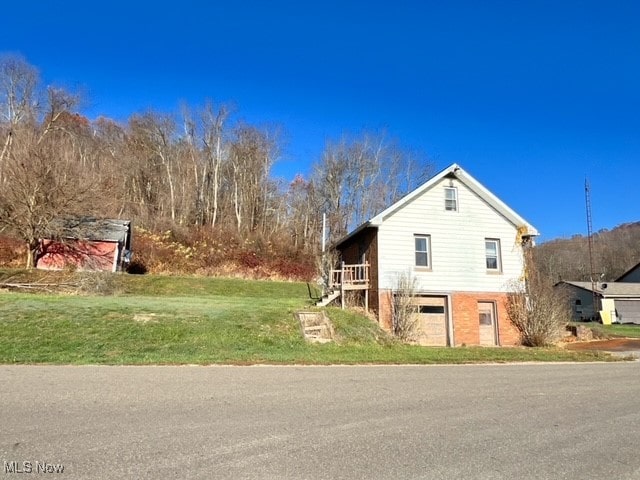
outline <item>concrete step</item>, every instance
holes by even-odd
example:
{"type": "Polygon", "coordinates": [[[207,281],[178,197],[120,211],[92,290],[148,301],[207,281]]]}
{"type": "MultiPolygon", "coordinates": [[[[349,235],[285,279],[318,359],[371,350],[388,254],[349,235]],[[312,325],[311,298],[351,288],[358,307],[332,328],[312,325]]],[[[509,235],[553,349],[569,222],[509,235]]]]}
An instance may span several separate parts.
{"type": "Polygon", "coordinates": [[[301,329],[303,336],[307,341],[317,343],[324,343],[332,341],[333,337],[333,327],[329,319],[323,311],[319,312],[297,312],[296,315],[300,323],[301,329]]]}

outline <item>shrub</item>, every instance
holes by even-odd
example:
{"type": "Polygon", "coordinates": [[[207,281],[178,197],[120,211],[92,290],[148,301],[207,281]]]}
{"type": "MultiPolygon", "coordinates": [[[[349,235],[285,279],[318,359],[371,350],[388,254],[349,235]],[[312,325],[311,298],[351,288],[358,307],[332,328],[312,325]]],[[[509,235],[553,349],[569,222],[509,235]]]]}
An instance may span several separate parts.
{"type": "Polygon", "coordinates": [[[552,281],[537,270],[531,261],[531,251],[526,251],[525,256],[526,274],[524,282],[518,282],[511,286],[512,292],[507,295],[507,312],[512,322],[520,333],[523,345],[535,347],[552,345],[558,341],[571,317],[569,306],[565,293],[560,289],[554,288],[552,281]]]}
{"type": "Polygon", "coordinates": [[[26,248],[23,242],[8,236],[0,236],[0,266],[13,268],[22,267],[24,264],[24,260],[26,256],[26,248]]]}
{"type": "Polygon", "coordinates": [[[316,274],[316,270],[313,261],[314,259],[307,256],[306,258],[293,258],[281,256],[275,260],[273,268],[279,276],[295,280],[306,281],[311,281],[316,274]]]}
{"type": "Polygon", "coordinates": [[[246,278],[273,278],[295,280],[309,280],[315,276],[314,258],[295,250],[283,243],[273,243],[258,236],[246,238],[240,237],[237,232],[221,230],[210,231],[203,228],[167,230],[160,232],[153,232],[136,226],[134,238],[134,259],[128,270],[129,273],[174,274],[189,274],[235,276],[246,278]]]}
{"type": "Polygon", "coordinates": [[[252,251],[242,251],[238,253],[237,259],[240,265],[250,269],[255,269],[263,265],[263,260],[259,257],[258,257],[256,253],[252,251]]]}
{"type": "Polygon", "coordinates": [[[417,283],[417,279],[409,272],[398,274],[392,298],[392,332],[395,336],[404,341],[411,339],[416,321],[416,307],[414,301],[417,283]]]}
{"type": "Polygon", "coordinates": [[[77,284],[79,292],[94,295],[113,295],[119,291],[118,275],[108,272],[79,272],[71,276],[77,284]]]}

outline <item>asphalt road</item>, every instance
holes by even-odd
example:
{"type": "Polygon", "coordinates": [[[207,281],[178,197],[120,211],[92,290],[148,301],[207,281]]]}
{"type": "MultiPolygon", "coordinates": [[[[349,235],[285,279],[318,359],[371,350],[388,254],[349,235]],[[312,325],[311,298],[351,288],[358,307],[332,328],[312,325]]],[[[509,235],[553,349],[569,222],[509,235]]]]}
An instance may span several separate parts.
{"type": "Polygon", "coordinates": [[[241,479],[547,479],[640,479],[640,362],[617,364],[488,365],[480,366],[249,367],[94,367],[0,366],[0,478],[31,478],[17,472],[27,469],[44,478],[120,479],[218,478],[241,479]],[[52,473],[57,465],[64,467],[63,473],[52,473]]]}

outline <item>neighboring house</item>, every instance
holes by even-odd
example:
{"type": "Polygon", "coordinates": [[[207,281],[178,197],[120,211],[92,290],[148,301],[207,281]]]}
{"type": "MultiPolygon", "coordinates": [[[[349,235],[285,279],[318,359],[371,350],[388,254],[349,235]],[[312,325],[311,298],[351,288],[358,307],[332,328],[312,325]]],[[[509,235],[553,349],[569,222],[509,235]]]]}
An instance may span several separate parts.
{"type": "Polygon", "coordinates": [[[614,281],[618,282],[625,282],[640,283],[640,262],[634,266],[614,281]]]}
{"type": "Polygon", "coordinates": [[[589,282],[562,281],[555,286],[565,289],[571,306],[573,317],[575,321],[598,319],[606,324],[613,323],[631,323],[640,324],[640,283],[624,281],[610,282],[597,282],[593,284],[589,282]],[[596,305],[594,309],[594,298],[596,305]]]}
{"type": "Polygon", "coordinates": [[[519,343],[519,334],[508,318],[506,307],[507,294],[522,283],[524,270],[523,249],[538,234],[537,230],[460,167],[454,163],[335,244],[345,265],[333,273],[332,286],[341,292],[352,289],[365,291],[367,302],[376,313],[381,327],[391,329],[391,298],[397,288],[399,275],[408,272],[417,279],[416,297],[418,342],[424,345],[513,345],[519,343]]]}
{"type": "Polygon", "coordinates": [[[36,267],[40,269],[60,270],[66,268],[76,268],[80,270],[105,271],[116,272],[125,268],[131,257],[131,239],[132,235],[131,222],[127,220],[84,218],[73,218],[55,221],[53,230],[57,233],[55,239],[41,239],[36,261],[36,267]]]}

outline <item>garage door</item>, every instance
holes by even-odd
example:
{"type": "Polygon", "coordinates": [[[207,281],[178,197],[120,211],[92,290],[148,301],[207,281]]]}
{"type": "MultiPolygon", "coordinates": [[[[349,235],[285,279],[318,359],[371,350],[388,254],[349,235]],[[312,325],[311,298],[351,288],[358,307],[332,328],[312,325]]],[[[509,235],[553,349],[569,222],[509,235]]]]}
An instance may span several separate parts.
{"type": "Polygon", "coordinates": [[[623,300],[615,299],[615,306],[619,323],[633,323],[640,324],[640,300],[623,300]]]}
{"type": "Polygon", "coordinates": [[[417,343],[426,346],[447,346],[448,342],[446,314],[446,297],[416,297],[415,302],[417,306],[416,321],[414,329],[417,343]]]}

